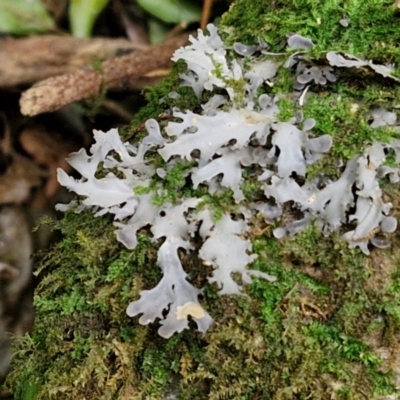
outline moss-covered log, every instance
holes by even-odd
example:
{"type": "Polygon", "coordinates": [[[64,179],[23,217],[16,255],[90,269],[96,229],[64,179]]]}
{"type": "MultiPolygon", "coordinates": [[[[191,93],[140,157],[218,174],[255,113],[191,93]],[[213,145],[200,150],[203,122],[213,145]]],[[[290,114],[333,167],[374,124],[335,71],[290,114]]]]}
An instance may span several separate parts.
{"type": "MultiPolygon", "coordinates": [[[[140,290],[154,287],[162,276],[156,264],[157,246],[145,229],[140,232],[137,249],[128,251],[116,241],[109,217],[95,218],[90,211],[78,215],[69,213],[53,226],[63,233],[63,240],[44,256],[38,270],[40,282],[35,294],[36,320],[34,333],[19,340],[8,382],[18,399],[163,399],[168,398],[191,399],[347,399],[398,398],[400,386],[400,236],[398,232],[389,235],[390,249],[372,249],[368,257],[358,249],[350,249],[339,232],[326,237],[313,225],[296,236],[278,240],[272,236],[273,226],[255,218],[250,236],[257,258],[251,267],[276,275],[276,283],[256,278],[241,297],[218,296],[214,286],[206,284],[202,302],[216,322],[205,335],[189,329],[166,340],[157,336],[157,326],[143,326],[126,315],[126,304],[139,297],[140,290]]],[[[326,51],[338,51],[381,64],[394,64],[394,76],[400,76],[400,11],[391,1],[379,0],[275,0],[237,0],[220,22],[219,31],[227,43],[254,44],[260,38],[270,45],[270,52],[284,52],[287,34],[295,32],[311,39],[316,46],[303,57],[315,65],[323,64],[326,51]]],[[[329,154],[307,170],[307,178],[322,175],[335,180],[343,164],[373,141],[387,141],[400,137],[398,126],[370,127],[370,112],[373,107],[391,108],[398,116],[397,106],[400,102],[400,83],[376,74],[368,68],[349,68],[337,72],[337,80],[324,86],[312,85],[302,108],[305,117],[316,119],[315,133],[332,135],[333,144],[329,154]]],[[[183,110],[199,108],[200,102],[189,88],[180,86],[178,72],[186,67],[179,62],[170,77],[158,87],[148,91],[148,104],[123,133],[123,137],[139,140],[145,119],[158,117],[166,106],[177,106],[183,110]],[[165,96],[173,90],[182,96],[165,96]]],[[[300,107],[292,98],[295,76],[291,69],[280,69],[273,85],[265,85],[265,92],[279,94],[280,121],[288,121],[300,107]]],[[[173,170],[165,181],[172,201],[187,191],[182,166],[173,170]]],[[[196,286],[203,286],[208,270],[195,259],[182,253],[190,281],[196,286]]],[[[382,178],[385,200],[393,204],[392,215],[400,216],[399,187],[382,178]]],[[[247,177],[242,188],[248,202],[260,200],[263,195],[258,182],[247,177]]],[[[208,201],[216,211],[234,206],[231,192],[209,196],[208,201]]]]}

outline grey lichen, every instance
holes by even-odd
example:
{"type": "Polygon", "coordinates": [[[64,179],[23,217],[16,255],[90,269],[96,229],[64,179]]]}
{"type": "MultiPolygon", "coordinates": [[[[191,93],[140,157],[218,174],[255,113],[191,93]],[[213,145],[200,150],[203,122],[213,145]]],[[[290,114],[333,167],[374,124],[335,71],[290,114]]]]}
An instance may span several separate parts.
{"type": "MultiPolygon", "coordinates": [[[[184,85],[190,85],[199,98],[204,91],[225,90],[227,96],[216,94],[203,107],[205,114],[174,109],[171,115],[180,122],[167,122],[164,137],[157,122],[153,119],[146,122],[147,136],[136,146],[121,141],[116,130],[105,133],[96,131],[90,157],[83,150],[72,155],[68,161],[83,177],[78,182],[59,169],[59,182],[84,198],[78,204],[74,202],[68,207],[80,212],[85,208],[92,209],[97,217],[107,213],[114,215],[117,239],[129,249],[136,249],[138,231],[149,225],[154,240],[164,240],[158,251],[158,264],[164,275],[155,289],[142,291],[140,299],[131,303],[127,311],[130,316],[142,315],[138,321],[143,325],[161,319],[160,336],[167,337],[188,327],[188,316],[192,317],[201,332],[206,332],[213,320],[197,301],[201,291],[188,282],[179,255],[179,250],[193,251],[193,237],[198,236],[203,240],[196,256],[214,269],[207,281],[218,284],[221,294],[239,294],[242,287],[233,280],[232,273],[240,273],[243,283],[251,282],[250,276],[255,275],[271,280],[275,278],[263,272],[245,269],[254,259],[250,241],[241,237],[250,230],[251,217],[259,211],[265,215],[265,208],[247,206],[242,188],[244,171],[261,180],[267,208],[274,211],[266,216],[267,223],[283,214],[281,209],[289,203],[304,216],[273,231],[276,238],[297,234],[313,223],[326,235],[340,230],[350,247],[358,247],[368,255],[370,242],[382,248],[385,244],[376,234],[392,232],[396,229],[395,218],[388,216],[392,205],[383,201],[377,173],[385,159],[385,151],[391,148],[399,159],[398,146],[374,141],[362,154],[352,157],[338,180],[327,180],[323,177],[307,180],[307,169],[325,156],[332,146],[332,137],[327,134],[315,137],[311,131],[319,121],[294,116],[290,122],[280,122],[277,117],[276,99],[266,94],[256,97],[257,91],[264,83],[273,80],[279,68],[288,68],[288,63],[277,59],[275,54],[266,60],[256,59],[245,66],[241,59],[227,59],[227,48],[213,25],[208,25],[209,37],[200,31],[197,39],[191,38],[191,45],[177,50],[173,59],[187,61],[188,72],[181,75],[184,85]],[[155,178],[167,179],[167,171],[179,161],[194,162],[185,172],[186,179],[190,178],[194,189],[204,186],[209,194],[219,194],[230,188],[234,200],[240,207],[234,215],[223,214],[219,221],[212,221],[212,211],[206,207],[199,212],[197,208],[203,198],[191,197],[181,199],[174,204],[155,205],[154,198],[164,192],[163,185],[158,183],[146,194],[136,194],[135,187],[150,187],[155,178]],[[150,164],[148,154],[158,153],[165,162],[165,167],[156,169],[150,164]],[[104,178],[96,176],[100,163],[104,178]],[[237,103],[239,89],[242,101],[237,103]],[[352,223],[352,228],[343,227],[352,223]]],[[[331,66],[309,67],[300,62],[302,73],[295,72],[299,84],[313,82],[324,85],[336,80],[331,66]]],[[[386,67],[363,61],[352,56],[329,52],[327,60],[334,67],[359,67],[367,65],[377,72],[392,78],[386,67]]],[[[300,35],[291,35],[288,40],[289,49],[311,49],[315,44],[300,35]]]]}

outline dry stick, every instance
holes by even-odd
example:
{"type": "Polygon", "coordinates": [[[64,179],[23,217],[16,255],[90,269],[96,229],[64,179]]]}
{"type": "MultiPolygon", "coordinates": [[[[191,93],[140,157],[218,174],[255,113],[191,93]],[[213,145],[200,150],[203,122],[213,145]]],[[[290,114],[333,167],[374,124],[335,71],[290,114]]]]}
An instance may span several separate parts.
{"type": "Polygon", "coordinates": [[[170,65],[173,52],[187,42],[188,33],[168,40],[161,44],[146,50],[120,57],[103,61],[99,68],[87,67],[80,69],[73,73],[58,76],[39,82],[23,93],[20,100],[21,111],[23,115],[32,116],[45,112],[55,111],[66,105],[76,101],[96,96],[102,91],[104,85],[107,90],[120,90],[132,79],[140,77],[153,70],[170,65]]]}
{"type": "Polygon", "coordinates": [[[102,61],[108,58],[124,55],[137,50],[143,50],[145,46],[137,46],[124,39],[93,38],[87,39],[76,38],[68,36],[42,36],[41,35],[23,38],[6,38],[0,39],[0,87],[9,87],[22,84],[32,84],[38,81],[57,75],[70,73],[96,60],[102,61]]]}
{"type": "Polygon", "coordinates": [[[213,1],[214,0],[204,0],[203,8],[202,13],[200,25],[201,29],[205,29],[208,23],[210,18],[213,1]]]}

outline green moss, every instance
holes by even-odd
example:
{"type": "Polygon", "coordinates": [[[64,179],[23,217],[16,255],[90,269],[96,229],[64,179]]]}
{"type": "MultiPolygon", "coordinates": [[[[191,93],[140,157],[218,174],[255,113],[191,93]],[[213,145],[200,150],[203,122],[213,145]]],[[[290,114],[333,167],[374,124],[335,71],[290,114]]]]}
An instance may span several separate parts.
{"type": "Polygon", "coordinates": [[[157,193],[154,197],[153,202],[157,205],[161,205],[168,202],[173,204],[183,197],[191,197],[193,189],[189,188],[186,182],[186,172],[192,168],[194,164],[193,162],[182,161],[175,164],[171,170],[167,171],[165,176],[162,180],[156,177],[153,179],[153,183],[149,186],[155,189],[158,185],[158,183],[162,184],[164,190],[157,193]]]}
{"type": "Polygon", "coordinates": [[[279,100],[278,100],[277,104],[279,108],[279,110],[278,119],[283,122],[289,121],[294,116],[296,109],[294,102],[291,99],[287,99],[283,98],[279,100]]]}
{"type": "MultiPolygon", "coordinates": [[[[295,81],[295,79],[291,70],[287,68],[280,68],[278,72],[276,79],[274,83],[273,90],[274,94],[281,94],[279,95],[285,94],[292,93],[293,89],[293,85],[295,81]]],[[[281,99],[282,105],[283,106],[282,111],[285,117],[291,118],[293,116],[285,115],[285,111],[290,111],[289,106],[289,102],[293,103],[290,99],[281,99]]]]}
{"type": "MultiPolygon", "coordinates": [[[[388,293],[392,297],[375,301],[379,292],[366,284],[371,275],[368,268],[369,259],[347,248],[339,238],[324,238],[316,228],[310,228],[299,235],[282,243],[263,235],[254,237],[253,250],[259,255],[251,267],[276,275],[278,279],[274,284],[257,278],[248,289],[249,297],[216,297],[215,287],[207,286],[205,304],[217,321],[206,336],[188,330],[167,340],[157,337],[155,326],[144,327],[126,317],[124,308],[128,302],[138,297],[140,290],[154,286],[160,280],[160,270],[155,266],[156,250],[146,234],[139,235],[139,244],[135,253],[121,249],[112,238],[112,229],[105,219],[95,219],[89,212],[81,215],[68,214],[57,226],[66,236],[43,261],[42,278],[35,300],[37,311],[36,328],[32,336],[21,339],[14,363],[16,368],[10,377],[16,395],[25,396],[27,384],[39,393],[35,398],[46,399],[56,396],[60,399],[79,398],[93,396],[106,399],[141,398],[161,399],[167,393],[178,392],[181,399],[251,399],[257,396],[267,399],[284,399],[312,397],[316,399],[348,398],[362,391],[367,394],[388,393],[392,390],[389,373],[382,372],[380,361],[362,339],[362,333],[380,311],[384,310],[396,322],[396,305],[389,309],[389,304],[399,304],[398,272],[388,293]],[[22,374],[18,365],[24,366],[22,374]]],[[[191,279],[195,281],[200,277],[197,267],[186,263],[191,279]]],[[[215,202],[228,200],[221,197],[215,202]]]]}
{"type": "Polygon", "coordinates": [[[372,144],[373,141],[382,141],[388,143],[394,138],[399,137],[399,133],[394,129],[389,127],[373,128],[367,123],[369,108],[373,103],[364,104],[358,108],[357,104],[362,98],[362,93],[359,93],[359,97],[351,97],[339,96],[335,93],[323,94],[318,94],[311,93],[303,108],[305,118],[314,118],[317,122],[315,133],[332,135],[333,145],[329,153],[327,161],[330,156],[336,160],[348,160],[361,151],[368,144],[372,144]]]}
{"type": "MultiPolygon", "coordinates": [[[[276,359],[272,358],[271,375],[275,380],[268,382],[275,387],[274,395],[269,398],[289,399],[302,392],[313,398],[324,399],[326,390],[331,391],[339,398],[346,398],[364,388],[370,393],[393,390],[390,383],[390,374],[379,372],[380,359],[359,338],[363,328],[362,321],[371,320],[374,314],[369,310],[368,316],[354,315],[350,325],[359,327],[359,331],[346,332],[346,323],[349,316],[342,313],[341,304],[350,304],[339,297],[351,295],[351,299],[346,299],[357,303],[359,311],[365,313],[368,307],[360,294],[354,291],[354,286],[338,290],[338,282],[333,272],[343,268],[344,261],[339,252],[335,251],[327,252],[321,251],[321,244],[331,248],[332,240],[321,238],[313,227],[284,244],[284,254],[289,253],[300,261],[300,267],[281,267],[273,259],[269,258],[275,266],[274,272],[280,277],[275,284],[267,289],[265,282],[260,281],[252,285],[253,295],[261,297],[262,307],[262,315],[267,323],[268,342],[271,346],[270,352],[275,354],[276,359]],[[361,366],[365,373],[354,380],[354,372],[361,366]],[[323,262],[315,258],[318,251],[329,258],[323,262]],[[330,292],[335,289],[334,295],[330,292]]],[[[350,281],[362,286],[363,279],[359,275],[352,277],[350,281]]],[[[358,261],[357,268],[361,267],[358,254],[352,262],[358,261]]],[[[259,240],[256,247],[263,248],[259,240]]],[[[350,270],[346,278],[355,272],[350,270]]],[[[350,263],[346,263],[346,271],[350,263]]]]}
{"type": "Polygon", "coordinates": [[[204,193],[201,200],[197,206],[197,210],[200,211],[206,204],[213,213],[214,222],[218,222],[226,212],[237,212],[238,206],[234,203],[232,190],[229,189],[224,191],[223,193],[211,195],[207,193],[204,193]]]}
{"type": "Polygon", "coordinates": [[[262,186],[261,182],[258,181],[252,177],[244,176],[244,181],[241,188],[244,195],[248,201],[255,201],[258,199],[262,196],[262,186]]]}
{"type": "Polygon", "coordinates": [[[165,110],[176,107],[182,110],[194,110],[200,107],[202,100],[197,98],[191,88],[180,85],[181,81],[178,74],[186,71],[186,64],[181,61],[174,64],[172,73],[167,77],[158,85],[154,87],[146,87],[143,91],[147,103],[134,117],[130,125],[121,130],[122,139],[141,137],[140,133],[145,132],[144,122],[150,118],[160,119],[161,123],[164,119],[169,120],[170,118],[164,115],[165,110]],[[172,92],[176,92],[179,96],[171,99],[168,95],[172,92]]]}
{"type": "Polygon", "coordinates": [[[246,0],[237,0],[223,19],[223,24],[230,27],[228,40],[239,41],[249,44],[255,43],[260,36],[271,46],[273,51],[281,51],[287,34],[295,32],[312,39],[316,46],[312,53],[316,59],[321,52],[333,50],[339,50],[359,56],[367,55],[372,59],[388,63],[398,62],[400,54],[397,44],[400,38],[400,33],[397,28],[398,12],[392,0],[353,0],[349,1],[337,0],[322,1],[318,0],[279,0],[266,5],[264,0],[254,0],[250,8],[246,0]],[[343,17],[348,17],[349,25],[346,29],[338,23],[343,17]]]}

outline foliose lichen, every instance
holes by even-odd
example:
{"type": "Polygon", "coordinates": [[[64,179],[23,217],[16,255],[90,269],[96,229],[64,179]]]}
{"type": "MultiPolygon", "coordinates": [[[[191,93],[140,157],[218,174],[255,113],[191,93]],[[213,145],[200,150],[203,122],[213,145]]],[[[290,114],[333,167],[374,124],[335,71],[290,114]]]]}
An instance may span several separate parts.
{"type": "MultiPolygon", "coordinates": [[[[138,322],[145,325],[161,319],[159,334],[166,338],[188,327],[188,318],[192,317],[201,332],[206,332],[212,322],[211,316],[203,309],[198,300],[201,291],[188,282],[179,255],[179,249],[194,251],[192,239],[199,235],[203,243],[196,253],[202,262],[213,267],[212,277],[207,280],[218,285],[221,294],[239,294],[242,288],[233,280],[232,273],[240,273],[243,283],[251,282],[250,276],[255,275],[271,280],[275,278],[263,272],[245,269],[257,257],[252,253],[250,241],[241,236],[250,231],[250,219],[259,212],[269,224],[282,215],[282,207],[289,203],[301,213],[301,217],[274,230],[275,237],[282,238],[287,234],[295,235],[314,222],[326,235],[340,231],[351,247],[360,247],[365,254],[369,254],[369,242],[378,247],[388,247],[388,241],[375,235],[393,232],[397,226],[396,219],[388,215],[392,205],[383,201],[378,179],[388,173],[396,175],[400,161],[400,140],[393,139],[391,143],[373,142],[366,146],[362,153],[354,156],[343,167],[343,172],[336,181],[323,176],[307,180],[307,168],[323,158],[332,146],[332,137],[327,134],[315,137],[311,131],[319,121],[312,119],[304,120],[300,112],[287,122],[278,121],[279,107],[275,104],[280,97],[267,94],[257,95],[258,89],[266,82],[272,83],[279,68],[293,68],[314,45],[312,41],[299,35],[288,36],[288,48],[298,50],[282,63],[282,54],[267,53],[261,46],[246,52],[238,43],[239,54],[261,52],[251,63],[244,64],[243,58],[227,58],[227,49],[214,25],[209,24],[209,37],[200,30],[197,38],[190,37],[191,44],[176,51],[172,60],[186,60],[188,72],[180,75],[185,86],[190,86],[199,98],[206,90],[211,94],[201,113],[185,110],[172,109],[172,117],[180,122],[167,122],[164,138],[157,120],[149,119],[145,125],[148,135],[142,139],[137,147],[121,141],[116,130],[94,133],[95,143],[90,150],[90,156],[83,150],[70,156],[68,161],[83,177],[77,181],[61,170],[57,171],[59,182],[82,197],[78,204],[75,200],[68,206],[59,206],[63,211],[74,206],[77,213],[90,207],[97,216],[113,214],[117,239],[129,249],[136,249],[138,230],[149,226],[154,240],[164,239],[158,251],[158,264],[164,276],[155,289],[143,291],[140,299],[131,303],[126,312],[131,316],[142,315],[138,322]],[[185,197],[173,203],[155,204],[154,198],[165,190],[162,182],[171,168],[185,160],[193,163],[185,172],[185,179],[191,181],[194,189],[204,185],[209,194],[221,193],[227,189],[232,190],[237,209],[234,215],[226,213],[216,222],[209,207],[197,209],[202,197],[185,197]],[[245,204],[245,197],[241,188],[244,172],[259,181],[266,198],[255,204],[245,204]],[[382,165],[389,150],[394,152],[397,167],[389,171],[382,165]],[[149,161],[148,155],[155,152],[161,156],[166,165],[156,169],[149,161]],[[161,179],[147,194],[135,194],[135,188],[149,186],[156,176],[161,179]],[[234,81],[244,82],[240,96],[234,81]],[[213,93],[216,89],[225,91],[226,95],[213,93]],[[100,162],[102,178],[97,177],[100,162]]],[[[297,67],[297,82],[303,84],[323,84],[335,81],[332,67],[368,67],[387,78],[398,80],[390,74],[391,68],[332,51],[326,54],[327,66],[319,68],[301,66],[301,76],[297,67]]],[[[308,87],[303,87],[298,102],[303,105],[308,87]]],[[[177,97],[175,91],[170,97],[177,97]]]]}

